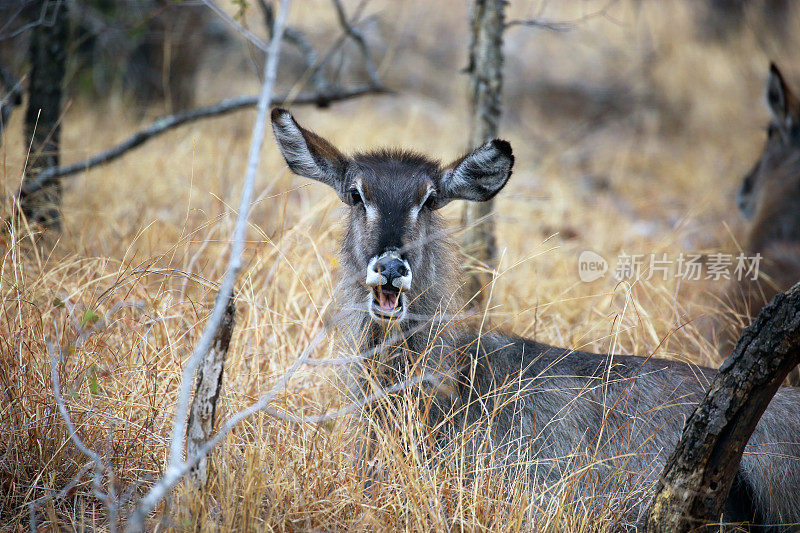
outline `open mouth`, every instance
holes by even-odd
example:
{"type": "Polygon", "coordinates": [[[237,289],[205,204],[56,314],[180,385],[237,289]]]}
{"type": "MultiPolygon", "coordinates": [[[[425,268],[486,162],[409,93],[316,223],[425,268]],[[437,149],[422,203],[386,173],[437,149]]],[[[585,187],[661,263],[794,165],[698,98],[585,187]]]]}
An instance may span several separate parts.
{"type": "Polygon", "coordinates": [[[404,303],[404,296],[394,287],[387,285],[372,287],[372,299],[370,308],[371,314],[377,318],[382,319],[400,319],[404,313],[405,308],[404,303]]]}

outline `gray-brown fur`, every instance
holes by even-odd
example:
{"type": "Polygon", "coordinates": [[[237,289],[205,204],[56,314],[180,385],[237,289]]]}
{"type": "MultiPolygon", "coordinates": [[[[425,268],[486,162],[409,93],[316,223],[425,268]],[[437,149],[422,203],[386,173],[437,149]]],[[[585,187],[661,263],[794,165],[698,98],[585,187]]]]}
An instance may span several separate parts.
{"type": "MultiPolygon", "coordinates": [[[[750,323],[760,310],[776,293],[787,289],[800,280],[800,103],[791,90],[777,67],[772,64],[767,85],[767,102],[772,116],[767,129],[767,138],[761,155],[750,172],[744,178],[737,196],[737,204],[744,217],[750,220],[743,243],[743,253],[748,256],[762,255],[759,279],[732,280],[726,288],[723,303],[731,308],[725,315],[725,324],[720,334],[719,346],[721,355],[725,356],[732,350],[743,328],[750,323]]],[[[800,370],[796,369],[787,380],[791,384],[800,386],[800,370]]]]}
{"type": "MultiPolygon", "coordinates": [[[[447,166],[407,152],[385,151],[347,157],[297,125],[287,111],[274,110],[273,130],[291,169],[332,186],[350,207],[342,249],[343,271],[339,286],[339,304],[348,319],[345,335],[365,357],[357,377],[355,391],[360,394],[421,374],[435,376],[433,386],[422,389],[434,405],[423,417],[441,450],[467,450],[467,460],[489,464],[515,479],[525,475],[538,495],[572,475],[576,479],[574,497],[597,507],[617,503],[627,510],[619,516],[619,527],[640,525],[651,494],[651,489],[714,370],[653,358],[576,352],[497,332],[480,334],[458,324],[458,266],[437,208],[455,198],[481,201],[494,196],[506,183],[514,161],[509,144],[495,140],[447,166]],[[365,283],[365,270],[383,245],[396,246],[414,274],[403,313],[398,319],[382,320],[368,308],[376,287],[365,283]],[[360,179],[359,200],[350,196],[355,181],[360,179]],[[419,194],[423,186],[432,187],[432,198],[419,194]],[[386,219],[392,219],[392,237],[387,237],[386,219]],[[376,209],[368,220],[367,209],[376,209]],[[418,208],[416,220],[409,214],[418,208]]],[[[753,435],[743,459],[726,519],[776,524],[800,522],[800,389],[783,388],[776,396],[753,435]]]]}

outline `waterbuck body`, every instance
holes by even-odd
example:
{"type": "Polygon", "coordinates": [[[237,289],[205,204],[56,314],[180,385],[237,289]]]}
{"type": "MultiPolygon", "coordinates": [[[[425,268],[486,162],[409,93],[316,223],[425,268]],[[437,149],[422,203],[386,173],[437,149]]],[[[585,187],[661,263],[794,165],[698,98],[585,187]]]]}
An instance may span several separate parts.
{"type": "MultiPolygon", "coordinates": [[[[572,477],[574,496],[594,505],[619,504],[624,510],[619,525],[639,525],[650,498],[650,491],[714,370],[678,362],[642,357],[576,352],[497,332],[478,332],[460,324],[459,267],[438,208],[453,200],[485,201],[497,194],[508,181],[514,161],[509,143],[496,139],[446,166],[417,154],[401,151],[382,151],[345,156],[324,139],[299,126],[287,110],[274,109],[271,122],[279,146],[292,172],[329,184],[349,208],[342,246],[342,273],[338,290],[339,306],[346,315],[344,336],[362,356],[354,382],[354,393],[364,396],[416,377],[421,379],[419,413],[439,449],[466,449],[470,459],[490,464],[505,475],[528,479],[536,490],[572,477]]],[[[800,389],[784,388],[779,391],[753,434],[729,499],[725,520],[778,525],[800,522],[800,389]]]]}
{"type": "MultiPolygon", "coordinates": [[[[789,87],[778,68],[773,64],[770,69],[767,85],[767,102],[771,115],[767,130],[767,138],[762,153],[750,172],[745,176],[737,194],[737,204],[741,213],[749,222],[742,246],[744,254],[751,257],[761,256],[759,278],[754,280],[748,276],[731,281],[726,288],[722,302],[731,308],[726,312],[718,344],[722,356],[726,356],[733,348],[743,328],[776,293],[787,289],[800,280],[800,103],[789,87]]],[[[800,386],[800,369],[795,369],[788,379],[791,384],[800,386]]]]}

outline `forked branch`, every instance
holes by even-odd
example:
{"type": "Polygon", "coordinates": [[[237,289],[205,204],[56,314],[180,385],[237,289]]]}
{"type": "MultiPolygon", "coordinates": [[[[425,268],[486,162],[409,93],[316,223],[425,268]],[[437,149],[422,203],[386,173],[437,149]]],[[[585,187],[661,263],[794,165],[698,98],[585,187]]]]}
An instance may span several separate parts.
{"type": "Polygon", "coordinates": [[[372,84],[380,86],[381,83],[377,68],[373,60],[363,32],[350,22],[340,0],[332,0],[337,13],[338,19],[340,24],[348,36],[352,38],[357,44],[364,58],[366,68],[372,84]]]}
{"type": "MultiPolygon", "coordinates": [[[[107,470],[107,467],[99,454],[87,446],[79,436],[70,416],[62,396],[57,370],[60,359],[60,347],[58,358],[52,342],[48,342],[48,353],[50,361],[50,368],[51,384],[55,401],[61,417],[65,425],[70,439],[78,450],[91,461],[91,466],[84,467],[60,493],[65,493],[69,486],[75,486],[89,469],[94,470],[92,487],[94,495],[105,505],[108,511],[108,519],[109,529],[112,533],[117,530],[117,521],[118,499],[112,483],[106,492],[103,491],[103,477],[107,470]]],[[[30,504],[30,531],[37,531],[37,509],[48,497],[37,499],[30,504]]]]}

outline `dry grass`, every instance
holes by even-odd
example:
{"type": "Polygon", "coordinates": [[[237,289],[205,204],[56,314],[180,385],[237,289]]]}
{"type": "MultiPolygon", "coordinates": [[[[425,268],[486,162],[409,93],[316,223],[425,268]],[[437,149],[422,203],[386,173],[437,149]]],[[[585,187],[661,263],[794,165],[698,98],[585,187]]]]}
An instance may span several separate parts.
{"type": "MultiPolygon", "coordinates": [[[[719,359],[694,322],[712,308],[723,283],[652,279],[619,285],[609,277],[583,284],[577,276],[577,255],[588,248],[612,260],[619,254],[733,251],[739,230],[732,199],[738,180],[758,151],[766,114],[759,102],[770,56],[790,71],[800,72],[798,61],[779,52],[795,48],[769,35],[755,20],[724,43],[697,39],[692,1],[618,1],[605,17],[589,19],[567,34],[517,28],[508,32],[507,107],[502,131],[518,155],[514,176],[497,203],[501,254],[489,315],[496,326],[561,346],[678,358],[712,365],[719,359]],[[584,100],[576,109],[557,90],[574,81],[591,88],[611,88],[601,113],[584,100]],[[536,104],[554,97],[555,105],[536,104]]],[[[21,225],[2,237],[0,343],[4,399],[0,408],[0,528],[15,529],[28,523],[28,502],[62,489],[88,462],[70,442],[54,405],[46,346],[51,339],[62,353],[58,370],[67,406],[82,438],[108,461],[118,490],[137,495],[162,472],[179,374],[211,308],[215,280],[221,279],[253,113],[242,113],[175,131],[114,163],[71,180],[64,200],[65,232],[54,247],[38,246],[21,225]]],[[[356,424],[349,420],[316,426],[285,423],[262,414],[242,424],[215,453],[208,492],[185,507],[191,496],[181,493],[161,508],[164,526],[180,530],[398,530],[519,530],[536,521],[539,530],[602,531],[618,512],[612,505],[590,511],[590,502],[568,503],[573,479],[547,490],[493,480],[466,485],[457,463],[430,470],[410,448],[417,430],[410,420],[404,433],[382,433],[384,476],[371,493],[362,489],[353,454],[356,424]]],[[[224,417],[257,399],[321,329],[335,280],[337,199],[325,187],[290,176],[272,143],[265,150],[239,296],[236,330],[229,355],[219,416],[224,417]]],[[[379,18],[372,31],[383,38],[382,67],[386,80],[400,95],[353,101],[328,110],[298,109],[297,116],[347,150],[390,143],[453,159],[464,147],[466,99],[462,74],[466,47],[464,2],[374,3],[367,8],[379,18]]],[[[89,102],[74,99],[64,116],[63,161],[87,156],[138,128],[123,101],[89,102]]],[[[88,473],[65,497],[42,506],[40,524],[53,530],[106,528],[104,509],[92,493],[88,473]]],[[[314,367],[301,371],[273,405],[298,413],[321,413],[342,403],[330,371],[314,367]]],[[[209,66],[201,81],[201,99],[255,90],[255,78],[232,60],[209,66]]],[[[17,186],[25,150],[19,135],[9,134],[1,150],[5,192],[17,186]]],[[[570,19],[605,2],[574,1],[546,10],[548,18],[570,19]]],[[[513,17],[535,15],[541,2],[523,0],[512,4],[513,17]]],[[[319,38],[325,29],[311,29],[313,18],[297,5],[292,18],[319,38]]],[[[333,339],[322,344],[313,357],[336,357],[333,339]]],[[[21,111],[7,131],[21,132],[21,111]]],[[[455,221],[458,207],[447,207],[455,221]]]]}

